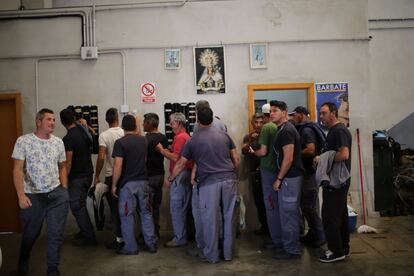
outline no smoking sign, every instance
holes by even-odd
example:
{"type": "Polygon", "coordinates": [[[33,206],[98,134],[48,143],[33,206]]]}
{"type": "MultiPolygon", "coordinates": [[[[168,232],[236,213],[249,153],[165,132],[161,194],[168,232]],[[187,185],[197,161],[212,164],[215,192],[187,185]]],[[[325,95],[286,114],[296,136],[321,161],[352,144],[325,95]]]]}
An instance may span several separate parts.
{"type": "Polygon", "coordinates": [[[140,88],[141,96],[141,102],[144,103],[155,103],[156,101],[156,88],[155,84],[150,82],[146,82],[146,83],[141,84],[140,88]]]}

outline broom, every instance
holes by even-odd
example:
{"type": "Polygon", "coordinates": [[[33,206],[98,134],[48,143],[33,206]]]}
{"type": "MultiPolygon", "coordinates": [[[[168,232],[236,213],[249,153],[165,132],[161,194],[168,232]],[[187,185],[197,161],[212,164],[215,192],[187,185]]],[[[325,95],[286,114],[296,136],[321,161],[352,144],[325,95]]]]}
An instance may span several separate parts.
{"type": "Polygon", "coordinates": [[[360,139],[359,128],[356,129],[357,139],[358,153],[359,163],[360,183],[361,188],[362,206],[363,225],[362,225],[357,229],[358,233],[377,233],[376,229],[370,226],[366,225],[366,214],[367,212],[365,206],[364,185],[363,179],[362,164],[361,150],[360,139]]]}

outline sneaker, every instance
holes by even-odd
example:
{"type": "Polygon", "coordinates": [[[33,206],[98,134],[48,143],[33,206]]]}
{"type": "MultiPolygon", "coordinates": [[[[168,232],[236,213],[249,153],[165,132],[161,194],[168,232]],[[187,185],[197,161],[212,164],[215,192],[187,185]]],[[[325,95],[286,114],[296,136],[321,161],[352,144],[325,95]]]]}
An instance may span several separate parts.
{"type": "Polygon", "coordinates": [[[336,256],[332,251],[328,250],[326,250],[324,255],[322,255],[319,259],[320,262],[326,263],[337,262],[345,259],[345,255],[340,256],[336,256]]]}
{"type": "Polygon", "coordinates": [[[123,242],[118,242],[117,240],[113,240],[112,242],[106,244],[106,248],[112,250],[116,250],[121,248],[126,244],[123,242]]]}
{"type": "Polygon", "coordinates": [[[18,266],[18,274],[21,275],[27,275],[29,270],[29,259],[19,259],[18,266]]]}
{"type": "Polygon", "coordinates": [[[97,245],[97,241],[94,239],[90,239],[82,238],[80,239],[76,239],[72,241],[72,245],[75,246],[95,246],[97,245]]]}
{"type": "Polygon", "coordinates": [[[164,246],[164,247],[169,248],[174,248],[187,246],[187,243],[182,244],[178,244],[175,239],[172,239],[172,240],[165,243],[164,246]]]}
{"type": "Polygon", "coordinates": [[[155,254],[157,252],[157,248],[156,245],[152,246],[147,246],[146,244],[143,248],[143,251],[153,254],[155,254]]]}
{"type": "Polygon", "coordinates": [[[119,248],[116,252],[117,254],[124,255],[138,255],[139,253],[139,251],[137,250],[132,251],[128,251],[122,248],[120,250],[119,248]]]}
{"type": "Polygon", "coordinates": [[[274,258],[278,260],[286,260],[297,259],[301,258],[301,255],[299,254],[295,254],[289,253],[285,251],[284,251],[282,252],[281,252],[275,255],[274,258]]]}

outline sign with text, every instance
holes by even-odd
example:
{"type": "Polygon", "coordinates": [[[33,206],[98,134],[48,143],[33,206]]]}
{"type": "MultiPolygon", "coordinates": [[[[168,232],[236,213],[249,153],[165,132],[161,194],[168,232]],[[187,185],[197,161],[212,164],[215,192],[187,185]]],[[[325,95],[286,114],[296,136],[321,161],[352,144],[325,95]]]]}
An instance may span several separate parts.
{"type": "Polygon", "coordinates": [[[315,83],[316,99],[316,103],[318,115],[318,122],[320,122],[319,111],[322,104],[326,102],[331,102],[335,104],[338,108],[338,119],[348,127],[349,127],[349,112],[348,89],[348,83],[344,82],[339,82],[335,83],[315,83]]]}
{"type": "Polygon", "coordinates": [[[141,102],[144,103],[156,103],[156,88],[155,84],[150,82],[147,82],[140,85],[141,97],[141,102]]]}

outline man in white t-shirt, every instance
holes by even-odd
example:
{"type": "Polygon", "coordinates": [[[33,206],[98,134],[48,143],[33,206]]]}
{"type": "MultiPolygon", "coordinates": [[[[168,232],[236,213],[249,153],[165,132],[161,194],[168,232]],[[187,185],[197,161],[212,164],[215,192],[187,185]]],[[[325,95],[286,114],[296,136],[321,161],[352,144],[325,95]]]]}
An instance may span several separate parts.
{"type": "Polygon", "coordinates": [[[19,137],[16,141],[12,155],[13,163],[13,176],[14,184],[18,197],[18,202],[20,209],[20,216],[23,228],[22,232],[18,270],[19,274],[27,274],[29,269],[29,259],[33,246],[41,231],[44,219],[47,223],[47,275],[60,275],[58,270],[60,255],[60,251],[63,241],[63,233],[69,207],[69,202],[67,172],[65,164],[66,159],[63,141],[52,134],[55,126],[55,118],[52,110],[43,108],[36,115],[36,131],[19,137]]]}
{"type": "MultiPolygon", "coordinates": [[[[119,125],[119,118],[117,108],[109,108],[106,113],[105,119],[110,127],[99,135],[99,151],[96,163],[96,171],[94,185],[99,182],[99,177],[102,170],[104,168],[105,181],[104,183],[109,186],[109,192],[112,184],[113,163],[112,152],[116,140],[124,136],[124,131],[119,125]]],[[[118,202],[117,198],[112,197],[110,193],[106,193],[111,212],[111,218],[113,225],[115,239],[106,245],[108,249],[118,249],[123,247],[124,243],[122,238],[119,214],[118,209],[118,202]]]]}

